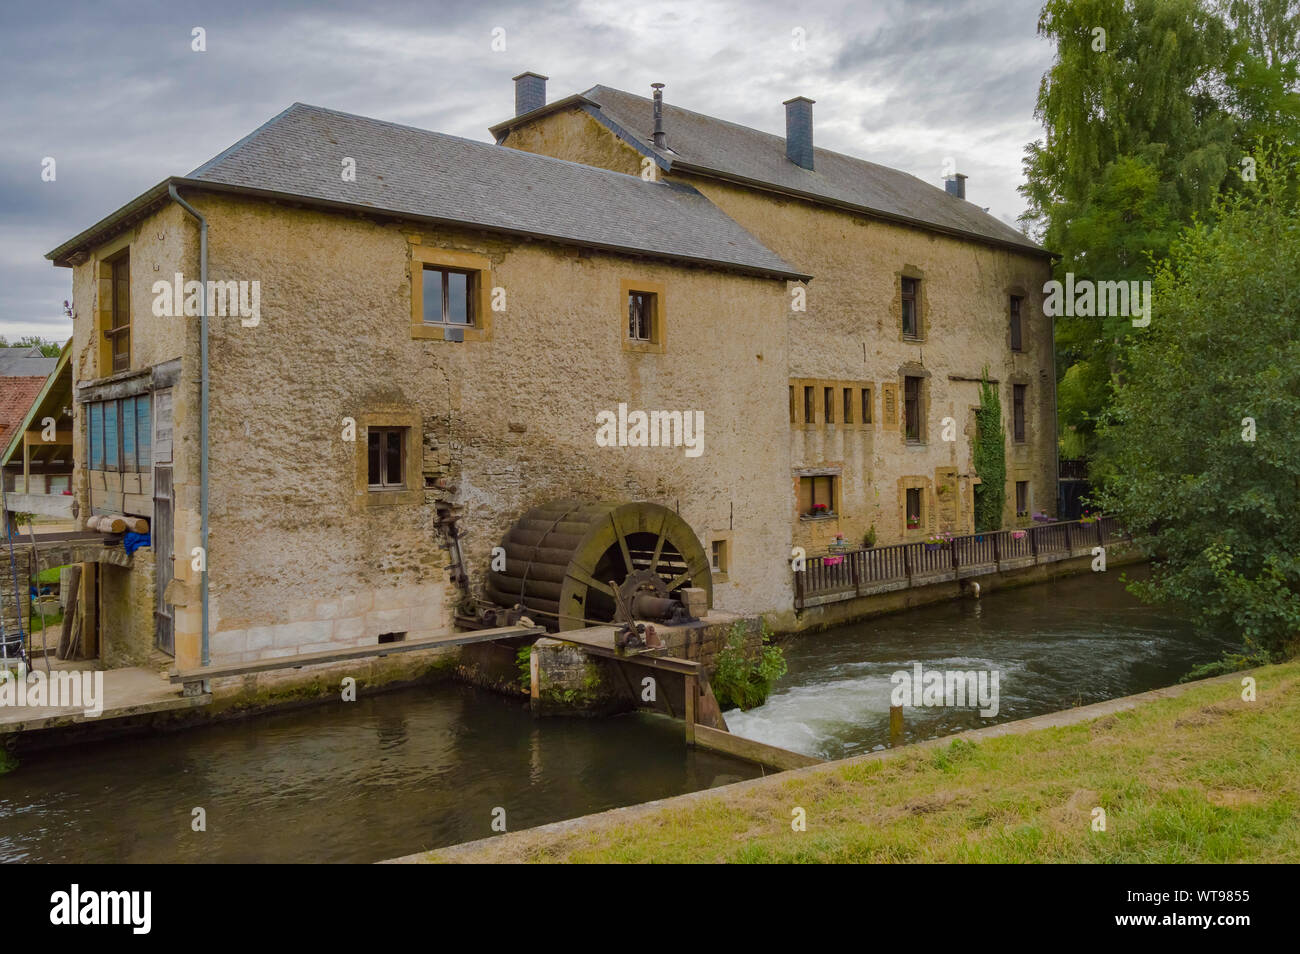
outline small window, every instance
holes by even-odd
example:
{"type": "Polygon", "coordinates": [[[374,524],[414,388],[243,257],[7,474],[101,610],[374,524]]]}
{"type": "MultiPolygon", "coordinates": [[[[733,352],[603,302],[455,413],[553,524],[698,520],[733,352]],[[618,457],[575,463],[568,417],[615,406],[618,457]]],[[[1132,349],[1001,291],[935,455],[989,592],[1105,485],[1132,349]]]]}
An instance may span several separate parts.
{"type": "Polygon", "coordinates": [[[902,333],[905,338],[920,338],[917,304],[918,299],[919,279],[904,277],[901,280],[902,333]]]}
{"type": "Polygon", "coordinates": [[[853,388],[843,388],[842,394],[843,398],[843,423],[848,424],[854,423],[854,413],[853,388]]]}
{"type": "Polygon", "coordinates": [[[835,423],[834,402],[834,388],[830,387],[823,388],[824,422],[830,424],[835,423]]]}
{"type": "Polygon", "coordinates": [[[1016,513],[1017,517],[1029,517],[1029,485],[1028,481],[1016,481],[1015,487],[1016,513]]]}
{"type": "Polygon", "coordinates": [[[88,406],[88,434],[90,469],[97,471],[104,470],[104,407],[104,403],[95,403],[88,406]]]}
{"type": "Polygon", "coordinates": [[[811,517],[833,516],[835,514],[836,486],[837,477],[833,475],[819,475],[799,478],[799,511],[802,516],[811,517]]]}
{"type": "Polygon", "coordinates": [[[904,406],[905,428],[905,439],[909,442],[921,442],[923,436],[922,415],[922,378],[909,376],[905,380],[905,399],[904,406]]]}
{"type": "Polygon", "coordinates": [[[378,644],[384,644],[404,642],[406,638],[406,632],[392,632],[378,635],[378,644]]]}
{"type": "Polygon", "coordinates": [[[873,400],[871,388],[861,388],[861,422],[864,424],[870,424],[873,420],[872,409],[873,411],[873,400]]]}
{"type": "Polygon", "coordinates": [[[804,420],[806,424],[811,424],[815,422],[814,388],[809,386],[804,386],[804,420]]]}
{"type": "Polygon", "coordinates": [[[423,270],[423,319],[426,324],[465,327],[473,326],[475,284],[473,272],[424,265],[423,270]]]}
{"type": "Polygon", "coordinates": [[[628,334],[630,340],[640,342],[652,342],[656,340],[655,330],[657,303],[657,295],[651,292],[632,291],[628,292],[628,315],[629,319],[628,334]]]}
{"type": "Polygon", "coordinates": [[[403,427],[375,427],[367,429],[368,451],[368,484],[372,491],[405,488],[404,474],[406,434],[408,429],[403,427]]]}
{"type": "Polygon", "coordinates": [[[1026,385],[1017,384],[1013,386],[1013,418],[1014,442],[1021,443],[1026,441],[1025,414],[1026,385]]]}
{"type": "Polygon", "coordinates": [[[1010,346],[1013,351],[1022,351],[1021,296],[1010,296],[1010,346]]]}
{"type": "Polygon", "coordinates": [[[906,512],[905,517],[907,530],[915,530],[921,528],[922,512],[922,488],[907,488],[906,493],[906,512]]]}
{"type": "Polygon", "coordinates": [[[728,571],[729,560],[728,545],[728,541],[724,539],[713,540],[711,544],[711,564],[713,572],[720,574],[726,574],[728,571]]]}
{"type": "Polygon", "coordinates": [[[792,384],[788,389],[789,419],[791,424],[797,423],[795,397],[795,389],[792,384]]]}
{"type": "Polygon", "coordinates": [[[129,254],[124,254],[108,263],[110,273],[111,300],[109,310],[109,326],[104,333],[109,342],[112,372],[129,370],[131,349],[130,274],[129,254]]]}

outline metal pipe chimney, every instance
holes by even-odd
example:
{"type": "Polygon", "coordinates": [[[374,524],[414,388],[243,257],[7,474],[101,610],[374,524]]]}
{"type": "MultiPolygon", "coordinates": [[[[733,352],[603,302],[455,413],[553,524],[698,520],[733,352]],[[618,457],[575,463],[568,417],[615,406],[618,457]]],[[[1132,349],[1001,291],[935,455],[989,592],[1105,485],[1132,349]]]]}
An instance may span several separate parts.
{"type": "Polygon", "coordinates": [[[966,184],[967,175],[959,173],[945,180],[945,186],[947,193],[961,199],[966,199],[966,184]]]}
{"type": "Polygon", "coordinates": [[[653,97],[653,115],[654,119],[653,140],[654,147],[658,149],[666,149],[666,137],[663,125],[662,103],[662,90],[666,84],[659,82],[650,84],[654,90],[653,97]]]}

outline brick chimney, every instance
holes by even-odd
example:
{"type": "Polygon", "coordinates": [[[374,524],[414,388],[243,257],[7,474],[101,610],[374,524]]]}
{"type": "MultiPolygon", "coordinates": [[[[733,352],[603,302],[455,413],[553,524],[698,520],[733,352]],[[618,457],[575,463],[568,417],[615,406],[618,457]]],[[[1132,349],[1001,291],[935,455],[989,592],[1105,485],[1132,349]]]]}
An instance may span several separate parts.
{"type": "Polygon", "coordinates": [[[814,168],[813,149],[812,107],[815,101],[802,96],[785,101],[786,113],[786,155],[795,164],[810,171],[814,168]]]}
{"type": "Polygon", "coordinates": [[[542,107],[546,104],[546,83],[549,77],[533,72],[525,72],[513,77],[515,88],[515,101],[516,117],[542,107]]]}
{"type": "Polygon", "coordinates": [[[945,187],[948,194],[960,199],[966,199],[966,180],[968,176],[959,173],[945,179],[945,187]]]}

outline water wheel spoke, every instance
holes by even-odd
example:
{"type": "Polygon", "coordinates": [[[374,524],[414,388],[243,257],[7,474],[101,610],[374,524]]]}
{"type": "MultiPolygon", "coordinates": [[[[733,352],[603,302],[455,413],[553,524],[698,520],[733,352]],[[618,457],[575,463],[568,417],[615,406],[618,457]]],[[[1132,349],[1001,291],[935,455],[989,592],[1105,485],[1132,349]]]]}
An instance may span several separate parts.
{"type": "Polygon", "coordinates": [[[664,530],[663,522],[661,522],[661,526],[652,556],[649,567],[650,572],[657,572],[658,563],[662,554],[663,548],[667,540],[664,530]]]}
{"type": "Polygon", "coordinates": [[[606,583],[601,582],[597,580],[581,568],[575,565],[571,565],[568,570],[566,575],[582,583],[588,587],[603,593],[611,597],[615,597],[615,591],[606,583]]]}
{"type": "Polygon", "coordinates": [[[622,555],[625,563],[626,571],[629,574],[635,570],[627,541],[614,515],[610,514],[610,520],[615,532],[622,555]]]}

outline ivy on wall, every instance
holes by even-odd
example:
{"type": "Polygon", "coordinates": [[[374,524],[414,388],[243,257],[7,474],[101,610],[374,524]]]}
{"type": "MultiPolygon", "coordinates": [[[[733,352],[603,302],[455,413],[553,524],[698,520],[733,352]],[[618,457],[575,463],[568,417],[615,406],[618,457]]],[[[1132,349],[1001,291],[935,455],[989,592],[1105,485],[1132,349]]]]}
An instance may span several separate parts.
{"type": "Polygon", "coordinates": [[[981,482],[975,487],[975,532],[1000,530],[1006,495],[1006,463],[1005,440],[1000,399],[997,388],[990,384],[985,367],[980,387],[980,406],[976,412],[976,432],[973,438],[972,454],[975,473],[981,482]]]}

